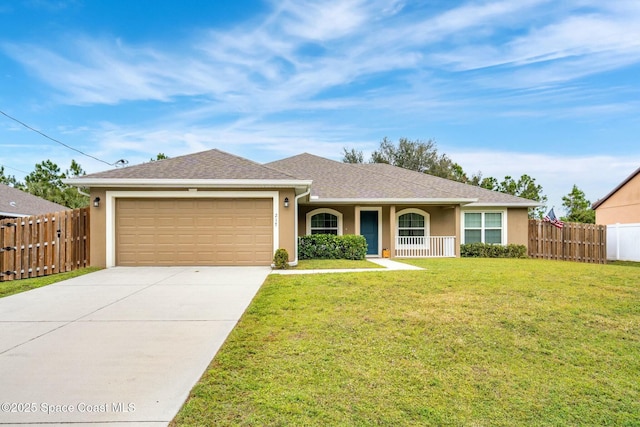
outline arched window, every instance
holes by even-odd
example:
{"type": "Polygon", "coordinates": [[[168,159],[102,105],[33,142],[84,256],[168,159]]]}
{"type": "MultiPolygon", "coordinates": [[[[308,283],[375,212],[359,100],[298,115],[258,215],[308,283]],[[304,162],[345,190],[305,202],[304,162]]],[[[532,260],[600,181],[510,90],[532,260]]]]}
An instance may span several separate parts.
{"type": "Polygon", "coordinates": [[[429,235],[429,214],[419,209],[405,209],[397,213],[397,236],[402,237],[423,237],[429,235]]]}
{"type": "Polygon", "coordinates": [[[342,214],[335,210],[327,208],[320,208],[306,214],[307,224],[307,234],[325,234],[342,235],[342,214]]]}

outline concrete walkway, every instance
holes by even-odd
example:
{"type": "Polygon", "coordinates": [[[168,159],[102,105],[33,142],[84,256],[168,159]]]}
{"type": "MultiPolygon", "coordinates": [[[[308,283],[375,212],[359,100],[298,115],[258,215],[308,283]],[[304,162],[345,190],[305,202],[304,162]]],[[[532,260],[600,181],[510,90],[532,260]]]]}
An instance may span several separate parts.
{"type": "Polygon", "coordinates": [[[310,274],[333,273],[372,272],[406,270],[423,270],[423,268],[399,262],[393,261],[387,258],[367,258],[367,261],[375,263],[381,266],[381,268],[368,268],[346,269],[326,269],[304,270],[297,270],[293,269],[289,270],[273,270],[271,274],[281,274],[285,275],[298,274],[310,274]]]}
{"type": "Polygon", "coordinates": [[[0,299],[0,424],[17,425],[45,425],[60,424],[113,426],[117,425],[166,426],[172,419],[270,272],[269,267],[181,267],[129,268],[118,267],[101,271],[30,291],[0,299]]]}

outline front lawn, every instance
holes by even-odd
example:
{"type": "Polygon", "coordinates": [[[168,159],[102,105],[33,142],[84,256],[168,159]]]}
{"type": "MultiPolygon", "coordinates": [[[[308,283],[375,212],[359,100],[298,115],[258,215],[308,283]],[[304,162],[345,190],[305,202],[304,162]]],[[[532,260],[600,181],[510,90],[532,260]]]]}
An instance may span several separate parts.
{"type": "Polygon", "coordinates": [[[93,266],[68,272],[55,274],[47,276],[2,282],[0,282],[0,298],[48,285],[99,270],[101,269],[93,266]]]}
{"type": "Polygon", "coordinates": [[[384,268],[382,266],[366,260],[329,259],[313,259],[309,260],[299,260],[298,265],[293,269],[300,270],[329,269],[349,269],[372,268],[384,268]]]}
{"type": "Polygon", "coordinates": [[[439,259],[411,261],[427,270],[282,276],[270,275],[249,308],[195,388],[172,424],[177,425],[303,425],[307,426],[372,425],[465,425],[488,426],[543,425],[640,426],[640,277],[636,267],[582,264],[556,261],[499,259],[439,259]]]}

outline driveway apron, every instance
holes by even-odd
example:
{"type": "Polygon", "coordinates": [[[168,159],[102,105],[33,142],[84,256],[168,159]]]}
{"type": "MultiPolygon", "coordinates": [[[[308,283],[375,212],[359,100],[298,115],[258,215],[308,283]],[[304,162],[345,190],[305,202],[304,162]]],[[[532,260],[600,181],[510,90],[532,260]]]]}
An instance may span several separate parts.
{"type": "Polygon", "coordinates": [[[67,423],[111,425],[167,425],[181,407],[189,393],[245,310],[271,270],[267,267],[152,267],[130,268],[119,267],[101,271],[23,293],[0,299],[0,424],[44,424],[67,423]]]}

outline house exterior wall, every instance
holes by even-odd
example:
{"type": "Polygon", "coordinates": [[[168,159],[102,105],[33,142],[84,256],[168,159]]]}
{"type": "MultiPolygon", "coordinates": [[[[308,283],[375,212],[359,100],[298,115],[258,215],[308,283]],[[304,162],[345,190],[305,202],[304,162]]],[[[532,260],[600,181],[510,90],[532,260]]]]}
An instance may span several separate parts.
{"type": "Polygon", "coordinates": [[[340,212],[343,216],[343,234],[355,234],[356,230],[355,219],[355,205],[324,205],[320,206],[316,205],[299,205],[298,228],[298,235],[302,236],[307,234],[307,230],[306,215],[310,212],[320,208],[328,208],[340,212]]]}
{"type": "Polygon", "coordinates": [[[293,261],[295,257],[295,252],[297,243],[297,239],[295,235],[295,205],[294,201],[295,197],[295,191],[292,189],[279,189],[279,217],[280,215],[278,228],[279,236],[279,248],[286,249],[289,256],[289,262],[293,261]],[[289,198],[289,207],[285,209],[284,204],[284,198],[289,198]]]}
{"type": "Polygon", "coordinates": [[[515,244],[528,246],[528,227],[529,221],[527,208],[509,208],[507,211],[507,244],[515,244]]]}
{"type": "Polygon", "coordinates": [[[106,195],[106,190],[102,189],[96,189],[90,191],[90,230],[91,234],[90,243],[90,262],[91,266],[105,268],[106,266],[106,211],[105,207],[106,195]],[[93,200],[97,197],[99,197],[101,201],[101,206],[97,208],[93,206],[93,200]]]}
{"type": "Polygon", "coordinates": [[[640,174],[637,175],[620,188],[595,209],[596,215],[596,224],[610,225],[618,223],[623,224],[636,223],[640,223],[640,174]]]}
{"type": "MultiPolygon", "coordinates": [[[[295,194],[295,189],[248,189],[244,190],[232,189],[211,189],[203,188],[193,193],[194,197],[199,193],[206,192],[214,198],[217,191],[223,197],[229,197],[229,193],[240,193],[244,191],[259,192],[277,192],[278,217],[273,219],[278,221],[278,248],[285,248],[289,255],[289,260],[293,261],[296,247],[295,228],[295,208],[294,204],[295,194]],[[289,200],[289,208],[284,208],[284,200],[287,196],[289,200]]],[[[101,188],[99,189],[91,189],[91,201],[97,197],[101,198],[100,207],[95,208],[91,202],[91,207],[90,221],[91,233],[90,246],[91,254],[91,266],[108,267],[107,241],[109,237],[107,233],[107,202],[108,192],[128,192],[141,191],[140,189],[122,188],[101,188]]],[[[149,195],[155,192],[176,192],[184,195],[188,190],[181,188],[164,188],[160,189],[148,189],[142,190],[149,195]]]]}

